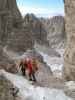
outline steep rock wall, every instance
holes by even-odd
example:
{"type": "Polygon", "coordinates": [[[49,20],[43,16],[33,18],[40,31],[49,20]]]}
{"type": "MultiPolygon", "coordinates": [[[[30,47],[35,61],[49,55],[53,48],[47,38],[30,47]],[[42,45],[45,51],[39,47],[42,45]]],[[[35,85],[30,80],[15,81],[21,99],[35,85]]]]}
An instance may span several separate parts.
{"type": "Polygon", "coordinates": [[[64,57],[64,75],[65,79],[70,80],[75,80],[75,0],[65,0],[65,27],[67,35],[67,43],[65,52],[64,57]]]}

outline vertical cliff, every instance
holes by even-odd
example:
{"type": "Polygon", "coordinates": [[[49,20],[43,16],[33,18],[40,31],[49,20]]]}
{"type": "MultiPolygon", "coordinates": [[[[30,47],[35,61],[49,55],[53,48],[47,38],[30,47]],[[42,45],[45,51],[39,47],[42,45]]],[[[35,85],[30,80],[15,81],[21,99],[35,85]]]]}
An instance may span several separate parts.
{"type": "Polygon", "coordinates": [[[29,48],[32,48],[33,44],[32,40],[31,35],[32,34],[30,29],[27,29],[27,26],[25,29],[23,26],[23,20],[20,12],[19,11],[18,7],[17,6],[16,0],[0,0],[0,41],[1,45],[6,46],[13,51],[13,50],[17,52],[21,52],[24,51],[29,48]]]}
{"type": "Polygon", "coordinates": [[[75,80],[75,0],[65,0],[65,28],[67,35],[67,43],[65,52],[64,57],[64,77],[68,80],[75,80]]]}
{"type": "Polygon", "coordinates": [[[4,39],[5,41],[8,35],[8,32],[11,32],[14,27],[19,27],[20,23],[20,22],[22,19],[21,15],[16,4],[16,0],[0,0],[0,42],[3,42],[4,39]]]}
{"type": "MultiPolygon", "coordinates": [[[[33,43],[34,43],[32,38],[32,34],[31,30],[26,27],[23,27],[23,20],[20,12],[19,11],[18,7],[17,6],[16,0],[0,0],[0,67],[6,69],[3,67],[7,67],[8,69],[8,65],[11,59],[7,60],[8,58],[4,52],[3,49],[5,47],[7,47],[7,50],[9,50],[16,53],[17,52],[19,54],[24,52],[28,49],[32,49],[33,45],[33,43]]],[[[12,59],[12,56],[11,57],[12,59]]]]}

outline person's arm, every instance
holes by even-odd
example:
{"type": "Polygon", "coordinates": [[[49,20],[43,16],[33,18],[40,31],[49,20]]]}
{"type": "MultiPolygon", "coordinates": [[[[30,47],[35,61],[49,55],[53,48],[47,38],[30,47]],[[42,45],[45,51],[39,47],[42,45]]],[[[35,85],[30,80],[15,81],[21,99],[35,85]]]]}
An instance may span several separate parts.
{"type": "Polygon", "coordinates": [[[20,68],[22,65],[22,61],[19,65],[20,68]]]}

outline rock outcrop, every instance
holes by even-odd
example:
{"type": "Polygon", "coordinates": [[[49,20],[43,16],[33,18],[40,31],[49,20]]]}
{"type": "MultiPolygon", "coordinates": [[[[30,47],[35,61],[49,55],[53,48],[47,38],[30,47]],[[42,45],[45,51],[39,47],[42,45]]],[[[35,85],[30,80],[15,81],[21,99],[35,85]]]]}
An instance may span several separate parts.
{"type": "Polygon", "coordinates": [[[65,27],[67,35],[67,41],[66,48],[64,56],[64,78],[68,80],[75,80],[75,1],[73,0],[65,0],[65,16],[66,14],[65,18],[66,22],[65,23],[65,27]]]}
{"type": "MultiPolygon", "coordinates": [[[[18,72],[17,71],[17,70],[14,60],[10,59],[3,51],[2,47],[0,45],[0,54],[1,52],[0,57],[0,69],[4,69],[9,72],[14,73],[18,72]]],[[[11,56],[11,58],[12,58],[12,57],[11,56]]]]}
{"type": "Polygon", "coordinates": [[[26,49],[31,48],[32,48],[33,44],[32,41],[33,41],[31,37],[32,35],[30,34],[32,34],[29,28],[28,30],[26,26],[24,29],[23,24],[23,20],[21,15],[18,9],[16,2],[16,0],[3,0],[5,1],[0,0],[0,41],[1,45],[5,46],[7,45],[9,49],[11,48],[13,50],[19,52],[23,51],[23,53],[26,49]]]}
{"type": "Polygon", "coordinates": [[[7,38],[8,37],[8,33],[12,31],[12,29],[16,27],[19,28],[19,26],[20,26],[22,22],[22,18],[20,13],[16,4],[16,0],[0,0],[0,41],[3,45],[3,43],[7,38]]]}
{"type": "MultiPolygon", "coordinates": [[[[18,95],[14,93],[17,93],[14,91],[19,91],[15,88],[14,87],[11,82],[6,79],[6,78],[1,75],[0,76],[0,100],[20,100],[18,96],[16,96],[18,95]]],[[[1,74],[1,73],[0,72],[0,74],[1,74]]]]}
{"type": "Polygon", "coordinates": [[[37,40],[37,43],[42,44],[47,46],[51,46],[49,47],[54,48],[58,46],[58,48],[63,47],[64,46],[64,42],[66,35],[65,36],[64,25],[64,17],[62,16],[56,16],[49,19],[41,18],[37,18],[35,15],[31,14],[27,14],[24,19],[24,26],[26,26],[30,27],[33,33],[33,37],[36,42],[37,40]]]}
{"type": "Polygon", "coordinates": [[[44,44],[48,45],[47,37],[47,33],[45,29],[43,24],[39,18],[38,18],[33,14],[27,14],[24,18],[24,26],[29,26],[27,27],[31,29],[33,34],[32,33],[33,37],[33,40],[39,43],[40,44],[44,44]]]}
{"type": "MultiPolygon", "coordinates": [[[[23,20],[21,15],[18,9],[17,5],[16,0],[0,0],[0,68],[3,68],[7,70],[8,72],[11,67],[13,66],[14,62],[6,56],[4,52],[3,53],[3,48],[6,47],[7,47],[7,50],[12,50],[10,51],[17,52],[19,54],[24,52],[28,49],[32,49],[33,47],[34,42],[33,41],[31,29],[27,28],[28,27],[23,27],[23,20]],[[9,67],[7,66],[10,66],[10,68],[9,67]]],[[[11,57],[12,59],[12,56],[11,57]]]]}
{"type": "Polygon", "coordinates": [[[34,40],[33,39],[31,30],[27,27],[23,28],[25,29],[16,29],[11,32],[8,36],[8,38],[6,44],[7,48],[12,51],[19,53],[25,52],[27,49],[32,49],[34,44],[34,40]]]}
{"type": "Polygon", "coordinates": [[[65,35],[64,24],[64,17],[62,16],[55,16],[49,19],[47,19],[45,27],[47,31],[47,39],[49,42],[49,46],[53,48],[58,48],[56,47],[61,48],[62,47],[64,43],[63,43],[65,39],[65,35]]]}
{"type": "Polygon", "coordinates": [[[44,26],[44,30],[45,29],[47,33],[47,37],[48,43],[51,48],[60,48],[64,46],[64,42],[66,35],[64,29],[64,17],[62,16],[54,16],[54,17],[47,19],[41,18],[41,22],[42,22],[44,26]]]}

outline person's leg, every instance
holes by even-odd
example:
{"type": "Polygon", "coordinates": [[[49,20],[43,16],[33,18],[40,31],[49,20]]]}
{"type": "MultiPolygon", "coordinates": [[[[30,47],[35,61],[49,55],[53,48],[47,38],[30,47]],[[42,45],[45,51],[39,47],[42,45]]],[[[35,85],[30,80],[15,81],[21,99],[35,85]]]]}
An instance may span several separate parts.
{"type": "Polygon", "coordinates": [[[22,74],[24,77],[25,75],[25,67],[24,69],[23,64],[21,68],[22,74]]]}
{"type": "Polygon", "coordinates": [[[24,74],[26,77],[26,69],[24,67],[24,74]]]}
{"type": "Polygon", "coordinates": [[[32,80],[36,82],[36,79],[34,71],[32,74],[32,80]]]}
{"type": "Polygon", "coordinates": [[[23,67],[23,76],[25,76],[25,69],[23,67]]]}
{"type": "Polygon", "coordinates": [[[23,67],[21,65],[21,71],[23,76],[23,67]]]}
{"type": "Polygon", "coordinates": [[[33,74],[29,73],[29,80],[32,81],[33,79],[32,80],[32,75],[33,74]]]}

